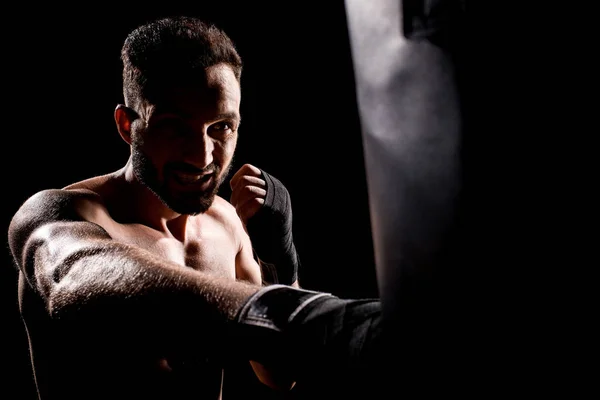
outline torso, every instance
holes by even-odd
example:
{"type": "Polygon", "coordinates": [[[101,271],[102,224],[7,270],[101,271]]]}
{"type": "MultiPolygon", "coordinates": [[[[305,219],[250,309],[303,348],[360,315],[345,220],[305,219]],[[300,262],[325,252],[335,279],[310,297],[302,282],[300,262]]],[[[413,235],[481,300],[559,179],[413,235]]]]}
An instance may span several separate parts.
{"type": "MultiPolygon", "coordinates": [[[[114,240],[140,247],[164,259],[178,264],[185,268],[192,268],[236,279],[236,257],[240,249],[240,229],[243,229],[233,207],[222,198],[217,198],[213,206],[207,213],[188,218],[185,241],[179,240],[168,232],[163,232],[139,223],[117,221],[113,216],[113,211],[118,215],[119,201],[124,201],[113,193],[110,181],[99,179],[69,186],[70,190],[89,190],[99,195],[100,202],[92,202],[85,207],[91,221],[103,227],[114,240]]],[[[123,379],[122,384],[130,386],[123,388],[123,397],[135,394],[133,398],[143,400],[164,398],[169,400],[198,399],[221,399],[221,368],[201,360],[147,359],[144,365],[138,361],[126,360],[129,370],[130,378],[123,379]],[[144,392],[141,398],[139,390],[144,392]]],[[[31,337],[33,349],[44,364],[44,357],[54,358],[64,355],[64,346],[56,356],[52,352],[56,345],[53,338],[38,334],[31,337]]],[[[82,374],[88,379],[98,365],[107,366],[92,359],[77,361],[76,371],[90,370],[82,374]]],[[[32,299],[27,306],[30,310],[29,320],[36,319],[43,323],[41,318],[35,316],[46,312],[33,305],[37,301],[32,299]]],[[[59,361],[54,368],[50,367],[48,379],[55,380],[53,369],[60,375],[59,361]]],[[[46,381],[46,376],[42,370],[37,370],[38,381],[46,381]]],[[[105,395],[100,386],[95,389],[95,393],[105,395]]],[[[111,365],[122,365],[118,359],[113,359],[111,365]]],[[[109,398],[114,399],[121,398],[112,391],[109,398]]],[[[26,303],[31,296],[25,293],[22,298],[26,303]]],[[[36,332],[49,331],[42,327],[37,327],[36,332]]],[[[76,359],[78,349],[73,349],[71,353],[76,359]]],[[[61,399],[71,398],[66,394],[61,394],[61,399]]],[[[121,379],[113,374],[110,379],[121,379]]],[[[118,368],[114,371],[124,371],[118,368]]]]}
{"type": "Polygon", "coordinates": [[[156,230],[144,225],[132,223],[119,223],[111,219],[102,218],[102,226],[111,236],[115,240],[143,248],[160,257],[179,264],[183,267],[189,267],[211,273],[228,276],[234,279],[236,275],[235,266],[235,259],[239,249],[239,240],[231,229],[226,228],[222,214],[217,216],[211,215],[201,215],[190,218],[190,224],[188,236],[184,243],[168,234],[156,230]]]}
{"type": "Polygon", "coordinates": [[[73,190],[88,190],[98,195],[100,200],[96,203],[91,202],[88,207],[89,219],[103,227],[114,240],[144,248],[158,256],[186,267],[236,278],[235,259],[240,249],[240,242],[243,229],[233,206],[218,196],[209,210],[205,213],[187,219],[185,239],[177,239],[167,231],[161,231],[135,221],[122,221],[117,217],[124,212],[122,204],[127,201],[119,192],[118,184],[106,177],[97,177],[72,185],[66,189],[73,190]]]}

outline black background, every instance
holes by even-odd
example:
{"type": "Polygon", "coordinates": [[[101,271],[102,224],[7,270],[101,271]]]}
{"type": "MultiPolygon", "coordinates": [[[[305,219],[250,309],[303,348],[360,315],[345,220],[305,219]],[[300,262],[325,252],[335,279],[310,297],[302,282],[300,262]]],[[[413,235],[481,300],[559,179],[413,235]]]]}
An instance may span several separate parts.
{"type": "MultiPolygon", "coordinates": [[[[316,2],[219,2],[197,1],[184,6],[175,2],[128,4],[87,3],[78,7],[20,7],[9,16],[3,52],[5,106],[4,111],[4,233],[14,212],[25,199],[40,189],[55,188],[95,175],[115,171],[126,162],[130,150],[119,136],[113,120],[114,107],[122,101],[119,51],[127,33],[139,24],[158,17],[181,14],[197,16],[216,23],[232,37],[245,63],[242,79],[242,123],[234,169],[247,162],[262,168],[280,179],[288,188],[293,201],[295,242],[303,263],[299,276],[304,287],[333,293],[345,297],[376,297],[377,293],[360,129],[343,0],[316,2]]],[[[5,265],[2,269],[2,327],[4,347],[3,399],[34,399],[24,331],[17,311],[16,274],[6,245],[5,265]]],[[[228,198],[227,187],[221,193],[228,198]]]]}

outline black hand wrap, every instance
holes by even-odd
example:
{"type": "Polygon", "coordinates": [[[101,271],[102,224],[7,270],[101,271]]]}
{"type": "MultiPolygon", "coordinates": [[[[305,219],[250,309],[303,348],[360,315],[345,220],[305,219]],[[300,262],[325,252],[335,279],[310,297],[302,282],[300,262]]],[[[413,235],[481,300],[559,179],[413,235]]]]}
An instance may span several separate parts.
{"type": "Polygon", "coordinates": [[[261,262],[261,267],[263,271],[263,280],[267,283],[276,283],[289,285],[296,281],[300,262],[293,239],[292,226],[292,209],[290,196],[284,185],[276,178],[261,170],[262,176],[266,183],[266,196],[264,205],[247,223],[248,232],[255,252],[261,262]]]}
{"type": "Polygon", "coordinates": [[[376,299],[363,299],[345,300],[327,293],[298,289],[283,285],[270,285],[264,287],[246,300],[245,304],[240,309],[234,322],[229,325],[228,348],[233,357],[242,357],[260,362],[265,365],[276,366],[278,371],[283,371],[303,387],[303,398],[316,399],[356,399],[370,398],[373,393],[379,398],[388,398],[377,389],[384,371],[389,372],[387,363],[382,363],[386,349],[381,348],[381,303],[376,299]]]}

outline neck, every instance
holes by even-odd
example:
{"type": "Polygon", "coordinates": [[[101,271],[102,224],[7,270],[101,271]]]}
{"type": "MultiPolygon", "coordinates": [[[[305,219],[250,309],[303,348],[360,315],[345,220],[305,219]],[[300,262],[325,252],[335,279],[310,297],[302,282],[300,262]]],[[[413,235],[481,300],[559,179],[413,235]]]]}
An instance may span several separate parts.
{"type": "Polygon", "coordinates": [[[145,185],[139,181],[134,172],[131,157],[127,163],[117,174],[117,178],[122,181],[123,186],[121,198],[126,199],[127,203],[123,205],[128,222],[143,224],[161,232],[168,233],[183,240],[189,215],[178,214],[169,208],[150,190],[145,185]]]}

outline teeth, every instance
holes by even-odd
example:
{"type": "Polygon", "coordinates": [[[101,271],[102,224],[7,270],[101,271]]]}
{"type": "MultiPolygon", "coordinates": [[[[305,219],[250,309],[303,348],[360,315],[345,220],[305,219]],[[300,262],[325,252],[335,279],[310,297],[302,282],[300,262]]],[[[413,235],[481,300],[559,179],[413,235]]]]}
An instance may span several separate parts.
{"type": "Polygon", "coordinates": [[[194,183],[198,181],[204,177],[204,175],[192,174],[191,174],[179,172],[178,171],[177,176],[182,182],[187,183],[194,183]]]}

